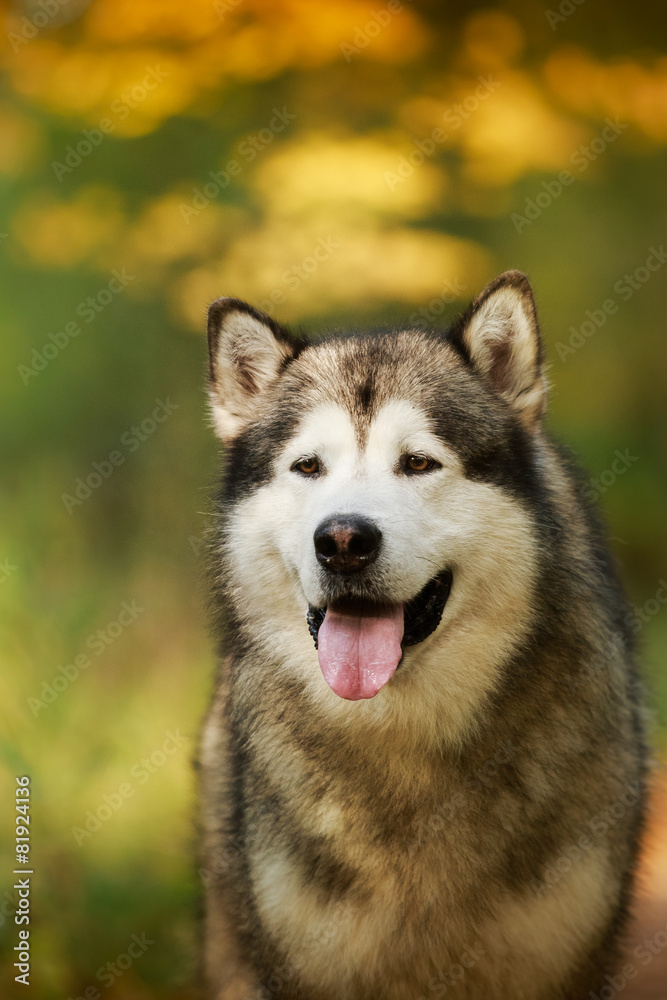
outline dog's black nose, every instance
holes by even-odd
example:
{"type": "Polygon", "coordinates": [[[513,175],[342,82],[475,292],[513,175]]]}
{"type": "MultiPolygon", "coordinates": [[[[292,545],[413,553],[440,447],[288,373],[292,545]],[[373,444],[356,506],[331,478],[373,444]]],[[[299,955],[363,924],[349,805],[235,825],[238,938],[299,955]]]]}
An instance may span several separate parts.
{"type": "Polygon", "coordinates": [[[344,515],[331,517],[320,524],[314,534],[314,544],[317,558],[321,565],[333,573],[353,573],[361,571],[373,562],[378,556],[382,533],[371,521],[361,517],[344,515]]]}

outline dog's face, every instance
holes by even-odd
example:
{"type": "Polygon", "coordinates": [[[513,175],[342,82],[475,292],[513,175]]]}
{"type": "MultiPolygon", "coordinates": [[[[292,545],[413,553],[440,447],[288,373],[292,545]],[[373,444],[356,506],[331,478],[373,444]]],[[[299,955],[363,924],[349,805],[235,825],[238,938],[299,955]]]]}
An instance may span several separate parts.
{"type": "Polygon", "coordinates": [[[234,300],[218,299],[209,312],[210,390],[215,427],[226,444],[227,560],[232,579],[230,590],[240,620],[311,685],[324,686],[307,626],[317,642],[320,669],[333,693],[347,700],[367,699],[407,683],[411,662],[434,662],[438,650],[454,662],[467,657],[480,661],[462,669],[481,678],[486,660],[500,662],[526,631],[536,568],[536,527],[531,505],[537,485],[533,474],[545,392],[534,303],[527,278],[511,271],[488,286],[448,337],[409,331],[369,337],[331,338],[313,346],[292,339],[269,318],[234,300]]]}

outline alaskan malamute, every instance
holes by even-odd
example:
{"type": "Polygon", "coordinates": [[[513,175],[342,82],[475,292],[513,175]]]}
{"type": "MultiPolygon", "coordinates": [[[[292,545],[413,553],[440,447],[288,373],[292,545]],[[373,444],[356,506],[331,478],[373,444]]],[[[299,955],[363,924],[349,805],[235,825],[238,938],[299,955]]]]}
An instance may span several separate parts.
{"type": "Polygon", "coordinates": [[[645,758],[642,717],[625,604],[597,517],[583,501],[578,475],[542,427],[546,395],[543,352],[531,288],[525,275],[511,270],[490,283],[451,330],[334,335],[310,344],[238,299],[220,298],[209,308],[210,394],[215,429],[226,446],[213,545],[214,616],[221,635],[221,666],[201,748],[206,899],[205,965],[212,996],[221,1000],[417,1000],[451,995],[459,1000],[586,1000],[612,988],[630,897],[643,815],[645,758]]]}

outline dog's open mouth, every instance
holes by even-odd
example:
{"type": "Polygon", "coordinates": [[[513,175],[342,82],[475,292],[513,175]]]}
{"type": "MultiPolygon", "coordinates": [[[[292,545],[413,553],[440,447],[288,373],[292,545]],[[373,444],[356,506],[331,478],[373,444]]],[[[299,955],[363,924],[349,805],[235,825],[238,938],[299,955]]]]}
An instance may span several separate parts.
{"type": "Polygon", "coordinates": [[[381,604],[353,597],[338,600],[323,608],[309,607],[307,618],[308,628],[318,650],[319,663],[326,681],[336,694],[349,700],[371,698],[387,683],[398,667],[404,647],[423,641],[439,625],[452,585],[452,574],[447,569],[435,577],[412,599],[404,604],[381,604]]]}

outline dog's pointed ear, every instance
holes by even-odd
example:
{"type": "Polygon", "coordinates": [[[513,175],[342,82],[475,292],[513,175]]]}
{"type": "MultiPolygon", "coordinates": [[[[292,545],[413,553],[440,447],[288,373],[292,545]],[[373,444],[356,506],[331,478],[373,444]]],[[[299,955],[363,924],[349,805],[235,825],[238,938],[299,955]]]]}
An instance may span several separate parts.
{"type": "Polygon", "coordinates": [[[306,343],[302,340],[295,340],[269,316],[256,310],[246,303],[232,298],[219,298],[210,305],[208,313],[209,393],[216,433],[224,442],[233,439],[253,417],[260,397],[279,376],[286,364],[296,356],[306,343]]]}
{"type": "Polygon", "coordinates": [[[503,273],[490,283],[472,303],[455,333],[460,345],[473,364],[491,384],[492,388],[512,406],[529,429],[534,429],[544,415],[547,388],[543,370],[543,348],[532,289],[528,279],[521,271],[512,270],[503,273]]]}

